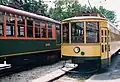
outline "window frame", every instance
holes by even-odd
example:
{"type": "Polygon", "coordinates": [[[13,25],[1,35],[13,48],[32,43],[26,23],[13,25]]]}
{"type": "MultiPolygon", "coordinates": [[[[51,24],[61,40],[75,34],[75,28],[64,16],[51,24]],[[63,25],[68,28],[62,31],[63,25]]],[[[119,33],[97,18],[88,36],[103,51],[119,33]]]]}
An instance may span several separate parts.
{"type": "Polygon", "coordinates": [[[5,14],[6,17],[6,28],[5,28],[4,28],[6,32],[6,38],[7,37],[15,37],[16,35],[16,23],[17,19],[16,21],[16,15],[9,13],[5,14]],[[8,27],[10,27],[10,29],[7,28],[8,27]],[[10,32],[10,34],[7,34],[8,33],[10,32]]]}
{"type": "Polygon", "coordinates": [[[17,33],[18,31],[17,37],[25,37],[25,32],[26,34],[25,29],[26,28],[25,21],[26,21],[24,17],[22,16],[17,16],[17,33]],[[23,27],[23,29],[21,31],[21,27],[23,27]],[[19,21],[19,17],[20,19],[20,24],[19,21]],[[20,34],[23,33],[23,35],[20,34]],[[21,21],[22,19],[22,23],[21,21]]]}
{"type": "MultiPolygon", "coordinates": [[[[100,36],[99,38],[100,32],[99,33],[100,29],[100,25],[99,21],[87,21],[85,22],[86,24],[86,38],[85,36],[86,40],[86,43],[99,43],[100,41],[100,36]],[[98,24],[96,25],[97,27],[98,28],[93,30],[97,31],[93,33],[97,33],[96,37],[97,35],[97,41],[95,42],[96,41],[92,42],[88,42],[87,39],[87,23],[92,23],[90,22],[98,24]]],[[[93,32],[93,31],[92,30],[92,32],[93,32]]]]}
{"type": "MultiPolygon", "coordinates": [[[[53,36],[52,36],[52,28],[54,28],[52,27],[53,24],[48,23],[48,38],[52,38],[53,36]],[[49,33],[51,33],[49,34],[49,33]],[[50,35],[51,34],[51,35],[50,35]]],[[[56,29],[57,32],[57,29],[56,29]]],[[[57,34],[57,33],[56,33],[57,34]]]]}
{"type": "Polygon", "coordinates": [[[40,23],[36,22],[35,22],[35,38],[41,38],[41,33],[40,30],[41,32],[40,23]]]}
{"type": "Polygon", "coordinates": [[[32,38],[33,38],[33,24],[34,20],[31,18],[27,18],[27,37],[32,38]],[[28,23],[29,20],[29,25],[28,23]],[[33,23],[30,23],[31,22],[33,23]],[[28,33],[28,31],[29,31],[29,32],[28,33]]]}
{"type": "MultiPolygon", "coordinates": [[[[71,43],[83,43],[85,42],[84,37],[85,39],[84,34],[85,34],[84,31],[85,30],[84,21],[79,21],[81,22],[71,22],[71,39],[71,43]],[[80,37],[79,38],[83,37],[81,42],[80,41],[81,40],[74,40],[77,41],[77,42],[72,41],[72,37],[76,37],[73,35],[72,36],[73,32],[72,33],[73,30],[72,23],[81,23],[83,27],[82,29],[82,36],[80,37]],[[78,41],[79,41],[79,42],[78,42],[78,41]]],[[[81,33],[80,30],[81,31],[79,27],[76,31],[78,31],[80,33],[81,33]]],[[[77,36],[78,37],[78,33],[77,36]]],[[[74,28],[74,30],[75,30],[75,29],[74,28]]]]}

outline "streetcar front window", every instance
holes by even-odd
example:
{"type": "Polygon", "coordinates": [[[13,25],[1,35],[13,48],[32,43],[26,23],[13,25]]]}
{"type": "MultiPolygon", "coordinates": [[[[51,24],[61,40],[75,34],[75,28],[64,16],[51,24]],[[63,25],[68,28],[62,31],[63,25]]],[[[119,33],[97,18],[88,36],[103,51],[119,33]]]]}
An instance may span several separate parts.
{"type": "Polygon", "coordinates": [[[86,22],[86,42],[89,43],[95,43],[99,42],[99,23],[97,22],[86,22]]]}
{"type": "Polygon", "coordinates": [[[69,23],[65,24],[63,24],[63,43],[69,43],[69,23]]]}
{"type": "Polygon", "coordinates": [[[71,23],[71,42],[74,43],[84,43],[84,22],[75,22],[71,23]]]}

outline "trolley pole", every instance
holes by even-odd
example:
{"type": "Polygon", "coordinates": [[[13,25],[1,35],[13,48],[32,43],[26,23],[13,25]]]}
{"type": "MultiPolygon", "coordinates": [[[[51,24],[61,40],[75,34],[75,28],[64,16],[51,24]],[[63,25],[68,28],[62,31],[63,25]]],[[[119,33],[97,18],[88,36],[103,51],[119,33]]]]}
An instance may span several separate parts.
{"type": "Polygon", "coordinates": [[[91,9],[92,9],[92,7],[90,1],[88,0],[88,3],[91,9]]]}

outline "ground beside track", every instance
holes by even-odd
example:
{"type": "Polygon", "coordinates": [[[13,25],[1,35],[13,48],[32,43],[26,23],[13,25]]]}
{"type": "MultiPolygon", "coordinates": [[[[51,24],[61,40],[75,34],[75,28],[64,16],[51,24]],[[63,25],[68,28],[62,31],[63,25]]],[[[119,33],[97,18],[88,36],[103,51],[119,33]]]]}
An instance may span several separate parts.
{"type": "Polygon", "coordinates": [[[107,69],[103,69],[98,72],[94,74],[69,74],[69,73],[66,75],[65,75],[62,77],[54,81],[55,82],[120,82],[120,55],[117,55],[112,58],[112,63],[110,67],[106,70],[107,69]]]}
{"type": "MultiPolygon", "coordinates": [[[[52,82],[100,82],[98,81],[103,82],[109,81],[113,80],[111,81],[114,82],[118,79],[120,78],[120,55],[116,55],[112,60],[112,65],[110,66],[108,70],[103,70],[99,72],[94,75],[90,74],[82,74],[68,73],[62,77],[61,77],[58,79],[52,82]]],[[[34,79],[36,79],[46,74],[58,69],[62,67],[64,61],[60,61],[59,63],[56,63],[52,65],[43,66],[37,67],[31,70],[25,71],[19,73],[13,74],[12,75],[0,78],[0,82],[28,82],[34,79]]],[[[119,80],[118,82],[120,82],[119,80]]]]}
{"type": "Polygon", "coordinates": [[[87,80],[90,76],[91,78],[91,74],[86,75],[76,74],[67,74],[62,77],[52,82],[85,82],[85,80],[87,80]]]}
{"type": "Polygon", "coordinates": [[[3,77],[0,78],[0,82],[29,82],[34,79],[36,79],[44,75],[53,71],[62,67],[63,66],[63,62],[65,61],[59,61],[59,62],[49,65],[41,66],[25,71],[24,71],[17,73],[7,76],[3,77]]]}
{"type": "Polygon", "coordinates": [[[112,60],[112,64],[109,69],[105,71],[106,70],[101,71],[89,78],[86,82],[120,82],[120,55],[116,55],[112,60]]]}
{"type": "Polygon", "coordinates": [[[52,82],[85,82],[85,80],[86,80],[94,74],[95,73],[84,73],[86,74],[82,73],[78,73],[76,72],[74,73],[69,72],[65,74],[65,75],[54,81],[52,82]]]}

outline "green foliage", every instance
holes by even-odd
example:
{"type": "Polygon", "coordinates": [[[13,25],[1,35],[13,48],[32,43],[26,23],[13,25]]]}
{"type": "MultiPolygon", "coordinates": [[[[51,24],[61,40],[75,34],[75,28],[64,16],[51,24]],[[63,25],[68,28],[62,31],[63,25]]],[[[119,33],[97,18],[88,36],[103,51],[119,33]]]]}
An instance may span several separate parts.
{"type": "Polygon", "coordinates": [[[116,17],[115,12],[113,11],[108,10],[104,8],[102,7],[104,6],[100,6],[99,8],[99,12],[100,12],[107,18],[112,22],[115,23],[116,17]]]}
{"type": "Polygon", "coordinates": [[[87,5],[81,6],[83,5],[79,4],[78,0],[57,0],[53,3],[55,3],[55,7],[54,8],[50,8],[49,12],[50,16],[51,17],[58,20],[62,20],[66,18],[72,17],[73,14],[76,14],[90,12],[97,12],[101,13],[112,22],[114,22],[116,18],[115,19],[116,16],[114,11],[111,11],[106,9],[101,6],[97,9],[98,8],[94,7],[92,9],[88,6],[87,5]]]}
{"type": "Polygon", "coordinates": [[[50,17],[55,18],[53,19],[61,20],[72,16],[72,14],[77,13],[79,12],[77,11],[81,11],[80,10],[76,8],[79,8],[78,2],[77,2],[73,0],[58,0],[56,1],[55,2],[55,8],[51,8],[49,11],[50,17]]]}
{"type": "Polygon", "coordinates": [[[9,0],[0,0],[0,4],[3,5],[4,4],[8,4],[9,0]]]}
{"type": "Polygon", "coordinates": [[[43,15],[47,15],[47,10],[48,6],[45,4],[44,3],[42,0],[0,0],[0,4],[4,5],[8,5],[8,6],[12,7],[23,10],[30,12],[31,12],[43,15]]]}

